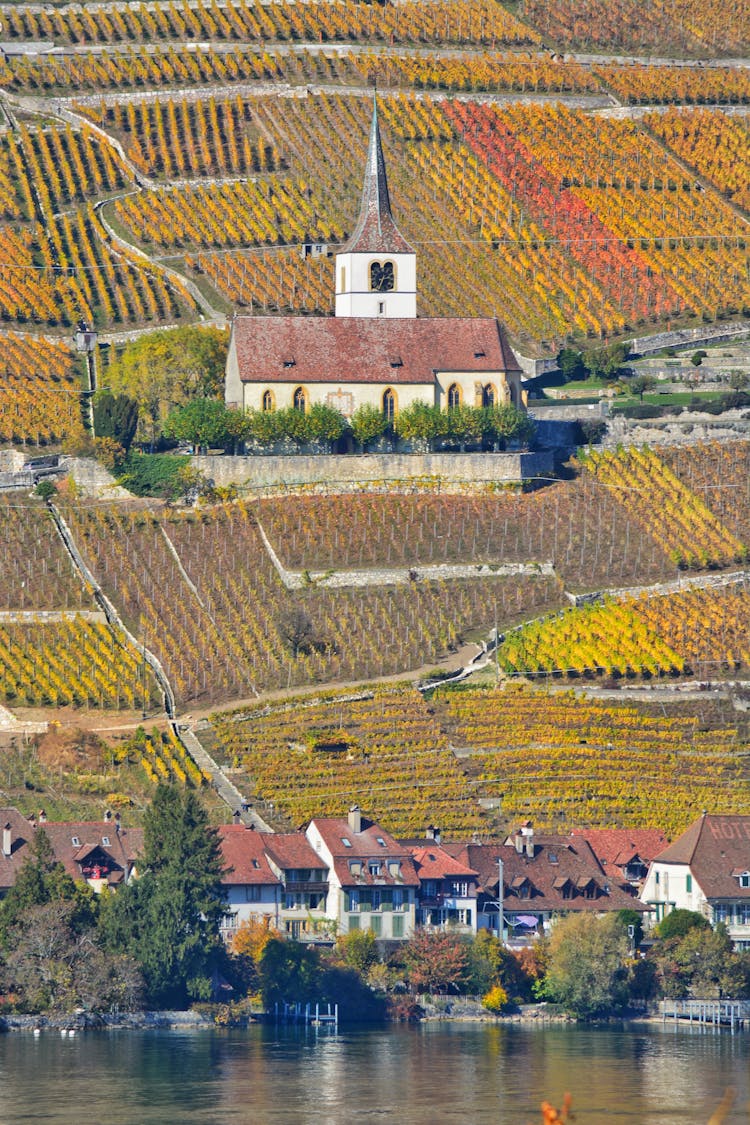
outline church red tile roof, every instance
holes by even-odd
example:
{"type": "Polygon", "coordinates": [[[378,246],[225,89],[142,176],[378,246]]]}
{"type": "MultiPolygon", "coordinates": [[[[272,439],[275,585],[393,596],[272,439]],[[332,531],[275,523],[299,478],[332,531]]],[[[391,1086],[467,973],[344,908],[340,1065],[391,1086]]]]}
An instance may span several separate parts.
{"type": "Polygon", "coordinates": [[[244,382],[307,384],[316,383],[434,384],[436,372],[492,373],[521,370],[496,318],[259,317],[239,315],[233,320],[231,348],[236,350],[239,378],[244,382]]]}

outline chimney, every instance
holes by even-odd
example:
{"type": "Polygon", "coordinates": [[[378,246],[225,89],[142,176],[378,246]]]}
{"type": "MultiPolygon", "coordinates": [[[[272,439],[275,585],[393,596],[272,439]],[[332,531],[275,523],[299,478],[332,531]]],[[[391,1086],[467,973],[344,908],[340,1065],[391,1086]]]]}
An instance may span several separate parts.
{"type": "Polygon", "coordinates": [[[118,810],[118,812],[116,812],[114,817],[115,827],[115,832],[119,835],[121,828],[121,815],[118,810]]]}
{"type": "Polygon", "coordinates": [[[2,855],[7,858],[11,856],[12,846],[12,831],[10,822],[6,822],[3,828],[2,839],[2,855]]]}
{"type": "Polygon", "coordinates": [[[47,819],[46,811],[43,809],[39,809],[38,819],[39,823],[46,823],[47,819]]]}
{"type": "Polygon", "coordinates": [[[354,834],[359,834],[361,831],[361,812],[358,805],[353,805],[348,814],[348,823],[349,827],[354,834]]]}
{"type": "Polygon", "coordinates": [[[524,846],[524,838],[518,832],[514,837],[514,843],[516,851],[519,855],[523,854],[524,846]]]}
{"type": "Polygon", "coordinates": [[[108,807],[104,812],[104,822],[108,824],[112,822],[112,812],[108,807]]]}
{"type": "Polygon", "coordinates": [[[533,835],[533,828],[529,826],[522,830],[525,840],[525,845],[526,855],[530,858],[534,858],[535,850],[533,835]]]}
{"type": "Polygon", "coordinates": [[[438,844],[441,842],[441,832],[438,826],[430,825],[426,829],[426,838],[433,840],[438,844]]]}

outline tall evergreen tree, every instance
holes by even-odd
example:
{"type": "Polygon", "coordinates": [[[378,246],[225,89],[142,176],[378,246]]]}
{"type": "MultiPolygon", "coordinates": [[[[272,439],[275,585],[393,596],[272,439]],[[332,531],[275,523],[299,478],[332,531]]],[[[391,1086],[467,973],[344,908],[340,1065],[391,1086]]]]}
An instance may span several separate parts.
{"type": "Polygon", "coordinates": [[[160,785],[144,818],[144,854],[140,865],[141,877],[123,889],[106,904],[101,923],[109,948],[132,954],[139,964],[145,978],[148,1002],[155,1007],[184,1007],[192,1000],[209,998],[212,988],[212,980],[224,952],[218,930],[224,907],[221,884],[222,862],[217,832],[210,828],[206,812],[194,792],[171,785],[160,785]]]}

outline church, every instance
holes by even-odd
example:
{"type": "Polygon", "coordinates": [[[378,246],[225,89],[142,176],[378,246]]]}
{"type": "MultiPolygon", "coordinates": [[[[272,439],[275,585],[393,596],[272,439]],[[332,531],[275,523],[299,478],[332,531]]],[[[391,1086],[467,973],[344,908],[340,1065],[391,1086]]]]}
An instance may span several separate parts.
{"type": "Polygon", "coordinates": [[[500,324],[496,318],[420,318],[417,314],[417,255],[397,227],[392,214],[375,101],[372,119],[359,220],[348,244],[335,256],[335,315],[322,317],[235,315],[232,322],[225,382],[225,401],[230,408],[268,411],[293,407],[304,412],[317,402],[336,408],[348,419],[361,404],[373,405],[391,419],[416,401],[450,410],[458,405],[489,406],[510,402],[522,409],[521,370],[500,324]]]}

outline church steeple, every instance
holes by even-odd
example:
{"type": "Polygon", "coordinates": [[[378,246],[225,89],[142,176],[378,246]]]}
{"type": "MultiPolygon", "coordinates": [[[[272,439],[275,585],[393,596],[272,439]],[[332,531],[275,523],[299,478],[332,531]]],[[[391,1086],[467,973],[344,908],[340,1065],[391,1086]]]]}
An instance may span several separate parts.
{"type": "Polygon", "coordinates": [[[400,233],[392,215],[378,120],[377,100],[374,99],[359,218],[349,241],[336,256],[335,316],[374,318],[413,318],[417,317],[416,253],[400,233]]]}
{"type": "Polygon", "coordinates": [[[392,216],[385,164],[382,148],[378,119],[377,98],[374,100],[359,219],[346,249],[350,252],[403,253],[414,253],[413,249],[401,235],[392,216]]]}

